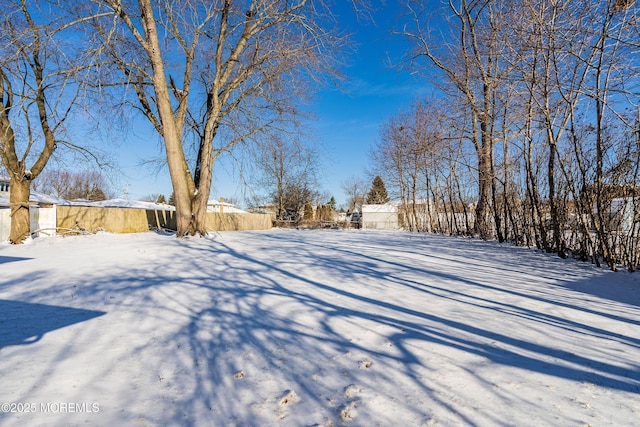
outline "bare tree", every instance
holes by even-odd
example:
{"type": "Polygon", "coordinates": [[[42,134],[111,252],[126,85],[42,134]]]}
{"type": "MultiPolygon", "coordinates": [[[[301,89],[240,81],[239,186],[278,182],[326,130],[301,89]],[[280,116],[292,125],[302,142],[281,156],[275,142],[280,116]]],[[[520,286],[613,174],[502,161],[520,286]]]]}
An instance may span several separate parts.
{"type": "Polygon", "coordinates": [[[362,205],[366,199],[367,189],[367,185],[363,179],[353,176],[351,176],[342,182],[341,186],[348,198],[348,206],[347,208],[348,212],[352,212],[356,210],[360,210],[362,205]]]}
{"type": "Polygon", "coordinates": [[[472,1],[462,0],[448,3],[449,7],[445,10],[433,9],[431,3],[408,0],[406,6],[411,22],[399,33],[413,41],[415,48],[409,60],[419,68],[421,59],[426,59],[430,65],[435,66],[466,100],[471,119],[469,133],[469,138],[476,149],[479,193],[476,208],[476,226],[478,234],[484,238],[492,237],[492,231],[489,217],[490,211],[491,191],[495,177],[492,167],[492,151],[495,144],[497,92],[513,68],[504,58],[506,54],[502,40],[509,36],[505,33],[505,23],[512,15],[513,8],[507,7],[508,2],[480,1],[472,1]],[[442,16],[456,33],[441,35],[456,43],[433,38],[428,23],[432,15],[442,11],[442,16]]]}
{"type": "Polygon", "coordinates": [[[74,21],[65,21],[63,9],[56,3],[21,0],[3,0],[0,9],[0,96],[2,103],[0,110],[0,152],[3,163],[10,177],[11,230],[9,239],[13,243],[21,243],[29,234],[29,200],[32,181],[41,174],[57,147],[62,146],[78,147],[63,139],[65,124],[72,115],[79,98],[79,87],[76,76],[82,67],[78,60],[81,56],[78,45],[71,42],[67,35],[74,28],[74,21]]]}
{"type": "Polygon", "coordinates": [[[414,102],[410,108],[393,116],[381,126],[380,142],[372,149],[371,156],[376,165],[375,169],[385,180],[391,193],[402,201],[401,214],[403,223],[408,229],[418,231],[431,230],[431,223],[433,219],[432,204],[429,200],[443,157],[443,153],[447,143],[444,139],[442,127],[447,121],[442,111],[442,100],[425,100],[414,102]]]}
{"type": "Polygon", "coordinates": [[[167,0],[153,1],[93,0],[99,7],[112,13],[112,17],[94,21],[94,31],[99,37],[96,51],[113,61],[125,82],[135,93],[136,105],[163,139],[175,197],[178,236],[206,233],[206,206],[211,186],[213,165],[217,158],[234,147],[296,114],[295,104],[307,91],[307,84],[318,76],[331,70],[334,51],[340,48],[342,40],[325,27],[332,22],[329,8],[320,1],[298,0],[293,2],[278,0],[195,0],[180,2],[167,0]],[[188,140],[193,142],[193,158],[189,157],[192,152],[188,140]]]}
{"type": "Polygon", "coordinates": [[[82,199],[92,201],[107,200],[112,194],[106,179],[99,171],[88,171],[72,172],[61,170],[45,170],[37,179],[33,181],[33,187],[34,191],[42,192],[48,194],[67,200],[82,199]]]}
{"type": "MultiPolygon", "coordinates": [[[[459,1],[443,2],[406,2],[410,22],[399,32],[416,43],[409,61],[418,71],[423,57],[445,77],[440,87],[452,112],[459,103],[467,110],[449,123],[445,138],[453,143],[445,162],[437,166],[436,178],[430,186],[433,199],[445,210],[446,228],[454,229],[457,222],[449,220],[457,196],[464,211],[468,194],[477,191],[476,228],[480,236],[511,240],[521,244],[533,245],[564,257],[570,254],[615,268],[621,261],[634,270],[640,258],[638,228],[640,189],[637,152],[640,69],[636,60],[639,39],[637,2],[612,0],[594,3],[589,1],[565,2],[524,0],[514,1],[459,1]],[[450,20],[454,33],[441,37],[446,28],[430,26],[432,16],[450,20]],[[474,150],[475,162],[467,156],[465,141],[469,141],[474,150]],[[470,183],[465,175],[475,168],[477,179],[470,183]]],[[[408,156],[411,139],[405,139],[386,156],[385,169],[396,163],[401,177],[409,176],[413,164],[408,156]]],[[[411,186],[405,184],[405,191],[410,192],[411,186]]]]}
{"type": "Polygon", "coordinates": [[[314,150],[306,146],[300,141],[288,138],[286,134],[280,133],[275,133],[256,147],[257,151],[254,164],[254,185],[268,192],[270,201],[274,203],[277,210],[276,215],[278,219],[296,218],[305,204],[312,202],[317,192],[318,155],[314,150]]]}
{"type": "Polygon", "coordinates": [[[551,2],[522,1],[525,17],[513,31],[519,35],[510,41],[524,46],[521,57],[517,58],[517,74],[514,78],[523,90],[521,98],[524,140],[522,150],[526,175],[526,205],[524,233],[533,230],[533,239],[538,247],[566,256],[571,252],[591,255],[597,263],[601,255],[615,269],[614,241],[608,228],[610,198],[607,189],[619,186],[616,182],[605,182],[607,173],[606,158],[612,158],[617,132],[633,128],[633,120],[625,119],[625,112],[637,102],[638,93],[630,90],[629,82],[638,77],[637,67],[623,66],[633,55],[631,46],[637,46],[637,34],[632,31],[634,24],[633,14],[616,2],[600,2],[595,8],[592,2],[575,2],[571,4],[551,2]]]}

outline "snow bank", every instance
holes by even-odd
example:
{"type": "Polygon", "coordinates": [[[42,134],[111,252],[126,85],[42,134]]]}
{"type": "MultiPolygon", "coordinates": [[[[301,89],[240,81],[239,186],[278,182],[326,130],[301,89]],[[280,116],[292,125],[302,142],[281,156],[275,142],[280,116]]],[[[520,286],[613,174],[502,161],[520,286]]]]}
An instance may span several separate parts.
{"type": "Polygon", "coordinates": [[[139,201],[123,199],[109,199],[109,200],[90,202],[79,202],[71,203],[81,206],[101,207],[116,208],[133,208],[149,210],[175,210],[175,207],[167,204],[162,204],[151,202],[139,201]]]}

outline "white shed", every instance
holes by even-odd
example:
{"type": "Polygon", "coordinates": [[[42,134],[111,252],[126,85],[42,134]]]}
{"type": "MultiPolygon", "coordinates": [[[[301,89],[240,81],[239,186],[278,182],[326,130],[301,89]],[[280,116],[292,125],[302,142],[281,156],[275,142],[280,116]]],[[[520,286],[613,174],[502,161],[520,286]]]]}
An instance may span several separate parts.
{"type": "Polygon", "coordinates": [[[397,204],[386,203],[388,204],[363,204],[361,209],[362,217],[362,229],[400,229],[398,218],[398,209],[397,204]]]}

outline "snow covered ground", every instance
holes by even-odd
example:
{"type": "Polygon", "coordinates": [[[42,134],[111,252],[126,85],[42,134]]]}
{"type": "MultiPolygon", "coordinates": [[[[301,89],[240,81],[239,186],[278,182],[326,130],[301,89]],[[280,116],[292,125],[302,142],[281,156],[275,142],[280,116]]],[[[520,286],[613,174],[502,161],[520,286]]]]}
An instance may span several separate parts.
{"type": "Polygon", "coordinates": [[[184,240],[161,234],[99,235],[34,240],[25,246],[0,245],[0,426],[230,425],[345,425],[612,426],[637,425],[640,414],[640,274],[615,273],[527,249],[489,242],[396,232],[274,230],[262,232],[231,232],[184,240]]]}

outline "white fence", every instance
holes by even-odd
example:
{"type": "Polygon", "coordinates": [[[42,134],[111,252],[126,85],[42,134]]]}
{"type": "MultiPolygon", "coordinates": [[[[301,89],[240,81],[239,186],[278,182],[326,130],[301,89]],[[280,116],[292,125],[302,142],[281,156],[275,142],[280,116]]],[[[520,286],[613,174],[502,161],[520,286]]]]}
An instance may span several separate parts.
{"type": "MultiPolygon", "coordinates": [[[[34,237],[52,236],[55,235],[56,221],[56,207],[40,207],[32,206],[30,209],[30,231],[32,234],[37,232],[34,237]]],[[[9,239],[11,223],[10,212],[10,208],[2,208],[0,211],[0,242],[4,242],[9,239]]]]}
{"type": "Polygon", "coordinates": [[[0,243],[8,240],[10,233],[10,208],[0,208],[0,243]]]}
{"type": "Polygon", "coordinates": [[[57,220],[56,215],[56,207],[30,207],[30,231],[37,234],[33,237],[54,236],[56,233],[56,224],[57,220]]]}

